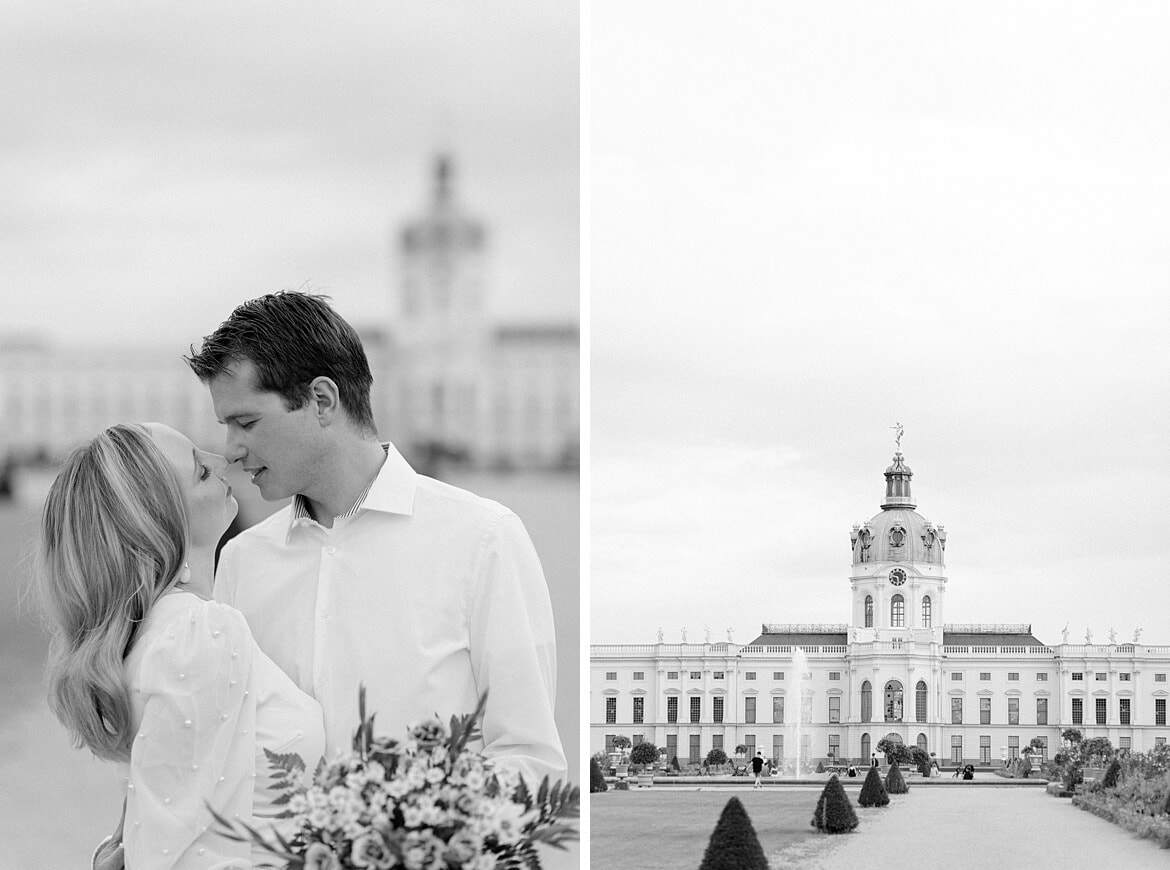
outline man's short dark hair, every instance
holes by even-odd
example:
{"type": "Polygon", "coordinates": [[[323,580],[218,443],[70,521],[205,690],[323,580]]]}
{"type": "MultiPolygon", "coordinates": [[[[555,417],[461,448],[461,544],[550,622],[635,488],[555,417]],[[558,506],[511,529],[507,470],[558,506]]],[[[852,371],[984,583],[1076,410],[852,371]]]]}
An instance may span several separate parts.
{"type": "Polygon", "coordinates": [[[342,407],[360,428],[375,432],[370,402],[370,391],[373,379],[365,353],[356,331],[325,301],[328,297],[297,291],[280,291],[243,303],[210,335],[205,337],[200,351],[191,346],[191,357],[184,357],[194,373],[205,383],[222,374],[230,364],[249,359],[256,368],[259,389],[280,394],[289,410],[300,409],[313,396],[309,385],[316,377],[327,376],[337,384],[342,407]]]}

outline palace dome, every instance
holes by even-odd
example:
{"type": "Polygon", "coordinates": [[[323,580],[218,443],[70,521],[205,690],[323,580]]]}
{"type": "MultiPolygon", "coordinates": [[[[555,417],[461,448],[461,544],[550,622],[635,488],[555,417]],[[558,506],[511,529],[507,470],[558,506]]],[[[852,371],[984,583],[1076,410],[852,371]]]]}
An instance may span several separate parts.
{"type": "Polygon", "coordinates": [[[911,469],[904,463],[902,454],[897,452],[892,465],[886,471],[886,496],[880,512],[867,522],[854,528],[851,534],[854,564],[888,562],[942,564],[946,534],[942,525],[936,526],[917,513],[910,489],[911,469]]]}

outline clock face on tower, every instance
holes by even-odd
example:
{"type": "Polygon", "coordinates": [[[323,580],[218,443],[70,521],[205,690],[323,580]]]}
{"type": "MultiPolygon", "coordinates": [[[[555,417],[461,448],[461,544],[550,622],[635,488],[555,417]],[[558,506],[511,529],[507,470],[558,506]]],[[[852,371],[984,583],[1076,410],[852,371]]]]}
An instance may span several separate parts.
{"type": "Polygon", "coordinates": [[[889,574],[889,582],[895,586],[902,586],[906,581],[906,574],[904,570],[900,568],[893,568],[889,574]]]}

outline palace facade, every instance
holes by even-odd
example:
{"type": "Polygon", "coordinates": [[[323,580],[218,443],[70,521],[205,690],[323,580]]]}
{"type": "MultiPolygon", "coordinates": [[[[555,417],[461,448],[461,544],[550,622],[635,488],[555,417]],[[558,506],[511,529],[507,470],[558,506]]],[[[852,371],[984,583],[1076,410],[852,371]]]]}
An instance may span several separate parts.
{"type": "Polygon", "coordinates": [[[680,763],[700,763],[711,748],[722,748],[730,757],[739,744],[779,762],[799,756],[803,768],[824,759],[868,761],[879,740],[891,734],[936,754],[940,762],[986,764],[1014,758],[1037,737],[1045,757],[1060,747],[1062,730],[1075,727],[1086,737],[1107,737],[1115,747],[1142,752],[1168,740],[1170,646],[1133,643],[1069,644],[1048,645],[1033,636],[1030,625],[957,625],[944,623],[947,583],[945,562],[946,530],[917,514],[910,486],[912,474],[899,451],[885,473],[886,491],[879,514],[852,529],[851,611],[849,623],[829,625],[763,625],[760,636],[745,646],[733,643],[665,644],[627,645],[591,646],[590,752],[610,751],[615,736],[650,741],[680,763]]]}

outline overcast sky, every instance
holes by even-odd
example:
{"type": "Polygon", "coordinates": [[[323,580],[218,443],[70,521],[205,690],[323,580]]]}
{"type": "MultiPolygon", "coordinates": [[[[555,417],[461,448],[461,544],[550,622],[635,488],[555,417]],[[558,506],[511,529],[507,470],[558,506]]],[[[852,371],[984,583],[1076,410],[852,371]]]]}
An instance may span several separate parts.
{"type": "Polygon", "coordinates": [[[491,4],[399,0],[331,7],[309,2],[63,4],[6,2],[0,12],[0,202],[0,284],[3,294],[0,333],[33,329],[66,341],[188,341],[211,331],[240,301],[274,290],[306,284],[331,295],[344,315],[362,323],[393,317],[395,267],[389,237],[429,199],[432,156],[442,147],[456,155],[456,183],[468,208],[488,223],[495,255],[490,291],[494,313],[506,320],[540,321],[574,319],[579,308],[579,54],[577,9],[533,0],[491,4]]]}
{"type": "Polygon", "coordinates": [[[1112,627],[1120,642],[1170,643],[1168,401],[1170,381],[1170,7],[1153,4],[744,4],[734,16],[723,5],[673,2],[594,5],[591,18],[592,641],[652,644],[660,625],[673,643],[685,625],[689,641],[756,638],[762,622],[847,622],[850,618],[850,528],[878,514],[898,420],[920,514],[948,528],[945,622],[1029,622],[1040,640],[1057,644],[1067,623],[1071,642],[1107,642],[1112,627]]]}

